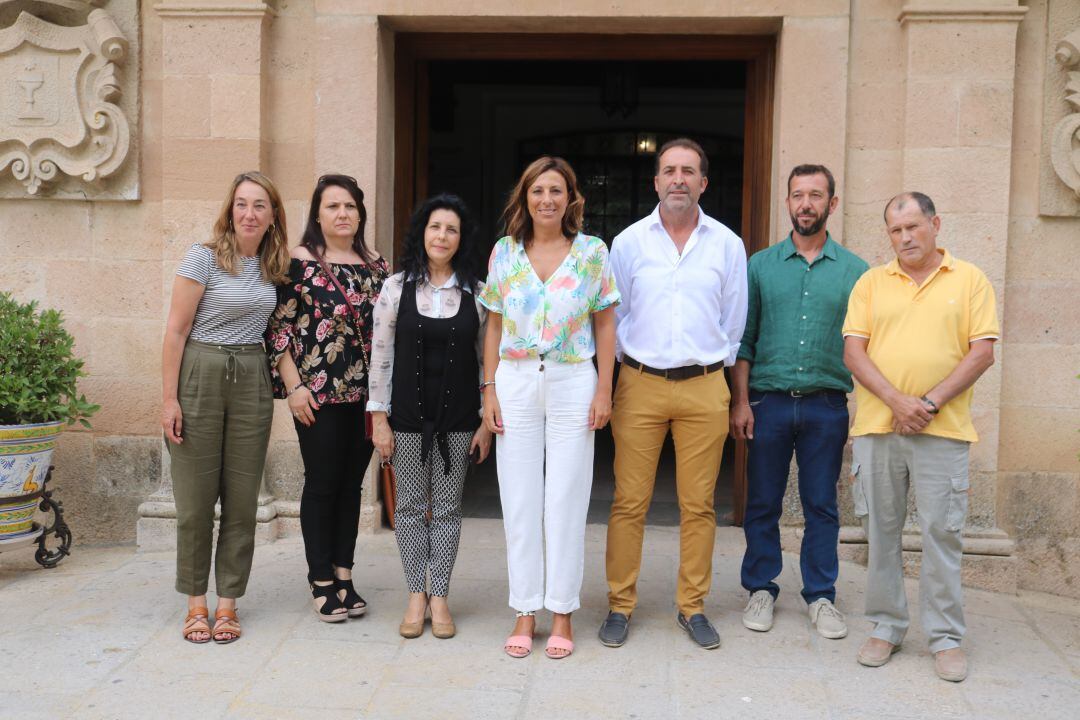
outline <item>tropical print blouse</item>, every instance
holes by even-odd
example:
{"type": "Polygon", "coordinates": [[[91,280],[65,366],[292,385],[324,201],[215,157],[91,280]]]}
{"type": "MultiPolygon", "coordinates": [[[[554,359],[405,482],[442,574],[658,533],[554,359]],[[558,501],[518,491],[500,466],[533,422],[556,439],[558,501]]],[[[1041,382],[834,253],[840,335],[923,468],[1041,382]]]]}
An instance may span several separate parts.
{"type": "Polygon", "coordinates": [[[606,245],[597,237],[578,234],[566,258],[546,282],[540,280],[527,256],[524,245],[510,237],[501,238],[493,249],[489,262],[489,276],[479,301],[491,311],[503,315],[500,357],[506,359],[532,359],[543,355],[552,361],[574,363],[589,360],[596,354],[591,315],[618,303],[621,298],[617,289],[606,245]]]}
{"type": "Polygon", "coordinates": [[[284,353],[289,351],[297,367],[302,382],[308,387],[319,404],[359,402],[365,400],[369,359],[371,350],[373,305],[389,272],[386,261],[381,258],[372,264],[329,264],[360,316],[360,335],[346,303],[340,292],[315,261],[292,259],[288,282],[278,288],[278,304],[270,319],[266,335],[266,343],[271,365],[275,396],[282,399],[288,394],[275,367],[284,353]]]}

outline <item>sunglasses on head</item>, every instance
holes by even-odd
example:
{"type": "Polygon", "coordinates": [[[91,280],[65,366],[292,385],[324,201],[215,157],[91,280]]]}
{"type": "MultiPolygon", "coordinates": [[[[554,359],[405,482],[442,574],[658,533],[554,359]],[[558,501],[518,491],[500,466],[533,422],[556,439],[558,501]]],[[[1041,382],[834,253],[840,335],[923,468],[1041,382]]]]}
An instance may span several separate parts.
{"type": "Polygon", "coordinates": [[[358,181],[354,178],[350,176],[341,174],[326,174],[319,177],[317,181],[317,185],[322,185],[336,181],[346,180],[347,181],[358,187],[358,181]]]}

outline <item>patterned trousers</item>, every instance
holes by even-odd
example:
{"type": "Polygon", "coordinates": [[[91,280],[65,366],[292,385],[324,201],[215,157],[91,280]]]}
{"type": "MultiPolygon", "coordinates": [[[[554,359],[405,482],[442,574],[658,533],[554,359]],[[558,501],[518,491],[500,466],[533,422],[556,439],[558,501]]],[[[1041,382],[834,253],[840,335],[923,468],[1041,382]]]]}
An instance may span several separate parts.
{"type": "Polygon", "coordinates": [[[426,576],[430,577],[430,594],[444,597],[448,595],[450,579],[458,551],[461,525],[461,502],[464,482],[469,463],[468,454],[473,432],[447,432],[450,461],[449,475],[444,475],[443,460],[434,442],[426,461],[421,461],[421,433],[394,432],[393,464],[396,475],[395,533],[409,592],[427,592],[426,576]],[[431,523],[425,518],[430,499],[431,523]]]}

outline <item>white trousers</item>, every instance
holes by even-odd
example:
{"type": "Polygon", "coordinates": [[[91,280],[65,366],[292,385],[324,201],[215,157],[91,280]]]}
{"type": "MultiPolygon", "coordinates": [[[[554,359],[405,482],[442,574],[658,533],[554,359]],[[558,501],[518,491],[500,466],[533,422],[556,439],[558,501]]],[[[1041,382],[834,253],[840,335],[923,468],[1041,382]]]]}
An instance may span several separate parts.
{"type": "Polygon", "coordinates": [[[497,437],[497,466],[508,558],[509,605],[521,613],[545,608],[558,613],[569,613],[581,607],[579,596],[583,576],[585,527],[592,482],[594,432],[589,429],[588,417],[598,378],[591,362],[565,363],[502,359],[496,371],[496,392],[501,408],[505,432],[497,437]]]}

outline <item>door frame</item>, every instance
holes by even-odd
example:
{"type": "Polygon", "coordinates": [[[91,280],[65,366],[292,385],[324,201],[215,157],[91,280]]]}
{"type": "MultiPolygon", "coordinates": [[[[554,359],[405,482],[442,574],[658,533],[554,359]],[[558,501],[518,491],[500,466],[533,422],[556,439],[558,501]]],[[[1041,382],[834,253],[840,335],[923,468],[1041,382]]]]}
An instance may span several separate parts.
{"type": "MultiPolygon", "coordinates": [[[[746,62],[746,93],[744,131],[743,205],[741,235],[748,255],[770,245],[774,80],[777,37],[773,35],[702,35],[495,33],[399,33],[395,35],[394,228],[394,259],[398,259],[409,217],[418,200],[427,196],[427,123],[417,121],[428,116],[428,61],[439,60],[732,60],[746,62]]],[[[746,498],[746,442],[736,440],[733,491],[734,525],[742,525],[746,498]]]]}

